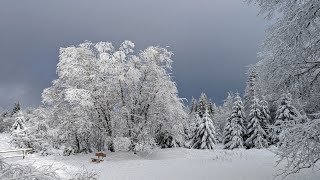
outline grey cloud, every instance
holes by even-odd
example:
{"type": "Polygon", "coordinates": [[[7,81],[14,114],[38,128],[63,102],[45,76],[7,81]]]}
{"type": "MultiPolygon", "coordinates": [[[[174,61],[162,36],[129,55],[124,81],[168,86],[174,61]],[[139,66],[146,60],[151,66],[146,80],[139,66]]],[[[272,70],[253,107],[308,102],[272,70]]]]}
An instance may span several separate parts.
{"type": "Polygon", "coordinates": [[[132,40],[137,46],[137,50],[153,45],[169,46],[174,53],[174,78],[177,82],[181,97],[189,98],[193,96],[198,96],[203,90],[219,104],[229,90],[242,92],[245,85],[245,75],[246,65],[256,62],[256,54],[264,37],[265,22],[260,18],[256,16],[257,12],[255,8],[247,5],[241,0],[163,0],[159,1],[153,0],[115,0],[111,1],[103,0],[57,0],[53,1],[33,0],[23,1],[12,0],[0,2],[0,106],[8,107],[15,101],[19,100],[25,106],[41,104],[41,91],[50,85],[52,80],[56,78],[55,69],[58,59],[58,48],[76,44],[85,40],[96,41],[110,41],[118,44],[125,40],[132,40]]]}

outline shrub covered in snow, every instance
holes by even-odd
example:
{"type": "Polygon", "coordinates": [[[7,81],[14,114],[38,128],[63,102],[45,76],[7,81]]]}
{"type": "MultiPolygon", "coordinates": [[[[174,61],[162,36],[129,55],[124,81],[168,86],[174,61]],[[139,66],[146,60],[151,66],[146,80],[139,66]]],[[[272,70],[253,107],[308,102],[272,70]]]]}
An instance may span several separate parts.
{"type": "Polygon", "coordinates": [[[0,179],[4,179],[29,180],[61,180],[61,178],[56,174],[57,169],[55,169],[51,166],[42,166],[38,168],[34,167],[31,165],[10,164],[4,162],[1,160],[1,156],[0,158],[0,179]]]}
{"type": "Polygon", "coordinates": [[[130,138],[124,137],[116,137],[116,139],[115,137],[113,141],[114,145],[115,151],[128,151],[131,144],[131,142],[130,138]]]}

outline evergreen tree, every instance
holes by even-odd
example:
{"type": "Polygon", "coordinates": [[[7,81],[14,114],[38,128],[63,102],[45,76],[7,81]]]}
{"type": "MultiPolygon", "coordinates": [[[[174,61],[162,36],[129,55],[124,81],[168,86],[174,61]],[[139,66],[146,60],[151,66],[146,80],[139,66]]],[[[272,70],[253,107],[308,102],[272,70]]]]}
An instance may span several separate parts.
{"type": "Polygon", "coordinates": [[[228,149],[243,148],[243,144],[244,138],[246,131],[243,122],[245,118],[243,107],[243,104],[240,96],[237,93],[235,100],[232,113],[231,112],[230,119],[230,140],[229,142],[225,144],[225,148],[228,149]]]}
{"type": "Polygon", "coordinates": [[[211,99],[207,102],[207,106],[208,114],[212,117],[215,113],[217,107],[216,106],[211,100],[211,99]]]}
{"type": "Polygon", "coordinates": [[[266,97],[262,96],[262,100],[260,102],[261,108],[260,108],[262,119],[263,117],[263,120],[261,124],[262,127],[268,135],[269,132],[269,128],[268,127],[271,123],[271,119],[270,112],[269,108],[268,103],[265,98],[266,97]]]}
{"type": "Polygon", "coordinates": [[[223,143],[225,139],[225,131],[226,125],[229,121],[228,122],[231,113],[232,111],[234,96],[230,93],[228,93],[228,97],[224,100],[224,102],[223,106],[222,106],[215,108],[215,113],[212,119],[215,123],[215,126],[217,130],[217,132],[219,136],[219,142],[221,142],[223,143]]]}
{"type": "Polygon", "coordinates": [[[193,96],[191,102],[191,107],[189,109],[189,117],[184,130],[185,132],[186,138],[185,138],[187,142],[191,140],[192,139],[196,128],[197,120],[197,101],[193,96]]]}
{"type": "Polygon", "coordinates": [[[16,104],[15,102],[13,109],[11,113],[11,117],[12,116],[21,110],[21,107],[19,102],[17,102],[16,104]]]}
{"type": "Polygon", "coordinates": [[[210,119],[208,111],[206,110],[202,118],[198,117],[198,121],[199,119],[197,126],[194,136],[190,142],[189,143],[191,148],[200,149],[214,149],[214,147],[217,142],[215,128],[213,125],[212,120],[210,119]]]}
{"type": "Polygon", "coordinates": [[[224,128],[223,133],[223,143],[224,145],[228,144],[231,140],[231,121],[230,121],[231,119],[229,118],[225,121],[227,121],[224,128]]]}
{"type": "Polygon", "coordinates": [[[14,124],[12,125],[11,132],[11,136],[10,143],[19,148],[30,148],[29,143],[25,143],[30,141],[27,134],[25,123],[25,119],[21,111],[18,111],[16,114],[16,116],[14,124]]]}
{"type": "Polygon", "coordinates": [[[193,97],[192,97],[190,110],[190,114],[191,114],[197,111],[197,100],[193,97]]]}
{"type": "Polygon", "coordinates": [[[279,142],[279,137],[280,137],[283,130],[290,127],[295,124],[295,120],[300,114],[297,110],[292,104],[291,94],[289,93],[285,94],[283,94],[280,100],[280,103],[276,112],[275,122],[274,126],[272,130],[272,134],[273,142],[275,143],[279,142]]]}
{"type": "Polygon", "coordinates": [[[201,119],[205,113],[207,109],[207,106],[208,102],[207,97],[205,93],[202,93],[199,99],[199,101],[197,105],[197,112],[200,117],[201,119]]]}
{"type": "Polygon", "coordinates": [[[266,132],[263,128],[262,126],[264,119],[260,110],[261,108],[259,104],[259,100],[258,99],[254,97],[250,112],[248,117],[249,121],[248,128],[247,126],[248,132],[248,138],[245,143],[248,148],[258,148],[258,149],[262,148],[266,148],[268,145],[268,136],[266,132]]]}
{"type": "Polygon", "coordinates": [[[234,93],[230,92],[228,92],[228,96],[227,97],[224,101],[223,106],[224,111],[231,112],[232,112],[232,110],[234,102],[235,97],[234,93]]]}
{"type": "MultiPolygon", "coordinates": [[[[249,68],[248,75],[249,73],[247,84],[245,91],[244,98],[243,97],[244,106],[244,110],[246,115],[248,115],[250,112],[252,103],[254,98],[256,94],[255,89],[255,84],[257,76],[257,74],[254,66],[252,66],[249,68]]],[[[244,122],[245,126],[247,126],[249,122],[249,119],[246,119],[244,122]]]]}
{"type": "Polygon", "coordinates": [[[18,131],[20,130],[24,130],[25,128],[25,120],[23,115],[22,112],[19,111],[17,114],[17,116],[16,116],[14,124],[12,126],[11,131],[18,130],[18,131]]]}

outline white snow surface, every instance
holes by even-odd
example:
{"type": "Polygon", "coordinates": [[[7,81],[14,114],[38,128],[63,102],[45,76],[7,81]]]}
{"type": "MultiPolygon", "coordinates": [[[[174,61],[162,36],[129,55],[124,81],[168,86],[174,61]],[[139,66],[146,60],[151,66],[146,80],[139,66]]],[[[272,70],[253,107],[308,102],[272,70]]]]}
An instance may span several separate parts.
{"type": "MultiPolygon", "coordinates": [[[[129,152],[114,152],[116,153],[107,152],[107,156],[104,161],[98,164],[90,162],[90,158],[95,154],[82,154],[72,155],[67,157],[63,156],[43,156],[36,154],[29,154],[25,160],[20,157],[4,159],[9,163],[32,164],[35,166],[46,165],[53,165],[53,167],[61,169],[58,172],[63,179],[71,178],[73,174],[83,171],[94,171],[98,173],[101,180],[214,180],[273,180],[279,169],[285,164],[275,167],[277,159],[271,151],[267,149],[260,150],[256,149],[246,150],[242,149],[230,150],[223,150],[218,145],[216,150],[199,150],[179,148],[169,149],[158,149],[148,153],[140,153],[136,155],[129,152]]],[[[298,174],[290,176],[286,179],[295,180],[320,180],[320,172],[308,169],[302,171],[298,174]]],[[[8,142],[9,138],[9,134],[0,134],[0,151],[3,150],[13,149],[8,142]]],[[[275,179],[281,179],[280,177],[275,179]]]]}

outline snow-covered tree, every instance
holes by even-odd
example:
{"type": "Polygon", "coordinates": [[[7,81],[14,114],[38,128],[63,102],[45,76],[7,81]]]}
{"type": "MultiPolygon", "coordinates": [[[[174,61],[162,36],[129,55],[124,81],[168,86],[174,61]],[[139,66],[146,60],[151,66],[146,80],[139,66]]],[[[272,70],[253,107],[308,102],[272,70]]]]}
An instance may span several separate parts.
{"type": "Polygon", "coordinates": [[[272,0],[247,0],[257,4],[261,9],[260,14],[266,15],[270,19],[276,15],[273,25],[269,28],[266,40],[263,44],[262,50],[259,54],[260,61],[257,65],[257,69],[259,76],[259,88],[263,93],[263,95],[270,95],[272,101],[277,100],[281,94],[288,91],[293,95],[293,99],[300,100],[304,105],[304,110],[308,113],[314,113],[320,111],[320,99],[315,97],[319,97],[319,91],[320,83],[319,79],[320,75],[320,54],[318,50],[320,46],[319,42],[320,38],[319,35],[320,31],[319,26],[320,2],[317,0],[301,0],[297,1],[285,0],[278,1],[272,0]]]}
{"type": "Polygon", "coordinates": [[[15,121],[13,125],[12,126],[11,131],[15,131],[15,130],[19,131],[21,130],[25,130],[25,119],[22,112],[20,111],[18,111],[16,117],[15,116],[15,121]]]}
{"type": "Polygon", "coordinates": [[[198,104],[197,106],[197,101],[196,99],[192,97],[191,101],[191,105],[189,109],[188,108],[189,113],[189,117],[188,118],[185,127],[186,125],[185,129],[186,139],[188,142],[191,138],[192,140],[193,134],[194,132],[196,127],[197,121],[197,108],[198,104]]]}
{"type": "Polygon", "coordinates": [[[189,141],[189,145],[191,148],[200,149],[214,149],[215,145],[217,142],[215,128],[209,114],[207,110],[206,110],[202,118],[199,115],[197,119],[198,119],[197,127],[195,131],[194,136],[190,142],[189,141]]]}
{"type": "Polygon", "coordinates": [[[231,120],[229,117],[226,121],[225,126],[223,130],[223,138],[222,142],[224,145],[228,144],[231,140],[231,120]]]}
{"type": "Polygon", "coordinates": [[[201,119],[207,110],[210,117],[210,118],[213,122],[214,127],[215,126],[219,126],[219,124],[217,118],[215,118],[215,116],[218,110],[218,108],[215,103],[213,103],[211,99],[208,99],[205,93],[201,93],[201,94],[198,101],[192,97],[191,104],[191,108],[190,106],[189,112],[188,127],[186,128],[186,132],[188,137],[187,139],[188,141],[193,138],[197,122],[198,122],[197,116],[199,116],[201,119]]]}
{"type": "Polygon", "coordinates": [[[47,104],[53,111],[51,124],[59,128],[60,143],[74,148],[76,152],[108,149],[113,151],[113,139],[116,137],[127,137],[131,139],[131,151],[142,150],[144,146],[152,146],[156,144],[155,139],[160,134],[167,134],[174,139],[176,143],[184,140],[183,124],[186,118],[186,115],[182,101],[178,96],[176,85],[172,80],[170,73],[172,61],[171,59],[172,53],[165,49],[160,47],[150,47],[133,55],[134,44],[129,41],[124,41],[117,50],[110,42],[100,42],[95,44],[90,42],[86,42],[74,47],[61,48],[59,62],[57,66],[58,79],[54,81],[52,86],[44,90],[43,95],[43,102],[47,104]]]}
{"type": "Polygon", "coordinates": [[[12,127],[12,123],[10,122],[8,122],[8,116],[10,116],[9,112],[6,110],[1,110],[0,115],[0,133],[6,132],[7,131],[12,127]]]}
{"type": "Polygon", "coordinates": [[[229,112],[231,113],[233,109],[234,102],[236,95],[232,92],[228,92],[227,98],[224,100],[223,106],[222,106],[224,110],[229,112]]]}
{"type": "MultiPolygon", "coordinates": [[[[4,161],[2,157],[0,155],[0,179],[5,179],[5,180],[9,179],[22,180],[58,180],[67,179],[65,178],[61,178],[58,174],[57,172],[63,169],[57,168],[55,168],[51,165],[40,165],[35,166],[31,164],[27,164],[27,166],[25,163],[21,164],[10,164],[4,161]]],[[[72,175],[73,178],[68,180],[96,180],[97,178],[97,173],[93,172],[86,171],[84,172],[77,173],[72,175]]]]}
{"type": "Polygon", "coordinates": [[[193,96],[191,100],[191,105],[190,109],[189,114],[191,114],[197,111],[197,101],[193,96]]]}
{"type": "Polygon", "coordinates": [[[186,142],[188,142],[193,138],[196,128],[198,120],[199,115],[195,112],[191,113],[193,114],[190,114],[185,125],[185,130],[186,142]]]}
{"type": "MultiPolygon", "coordinates": [[[[251,106],[254,98],[257,94],[255,89],[255,85],[257,77],[257,72],[256,74],[255,66],[252,65],[249,69],[248,72],[248,78],[243,99],[245,114],[249,114],[251,110],[251,106]]],[[[248,121],[247,123],[249,123],[249,119],[246,121],[248,121]]],[[[244,124],[246,125],[248,124],[244,124]]]]}
{"type": "Polygon", "coordinates": [[[15,121],[10,130],[11,130],[10,143],[17,147],[22,148],[30,148],[29,142],[30,142],[27,129],[28,129],[25,124],[26,123],[24,115],[20,110],[19,112],[15,113],[16,117],[15,116],[15,121]]]}
{"type": "MultiPolygon", "coordinates": [[[[230,126],[229,128],[225,128],[225,130],[229,130],[230,132],[230,141],[225,144],[225,148],[228,149],[243,148],[245,133],[246,135],[246,129],[243,123],[243,122],[245,118],[243,104],[240,96],[237,94],[235,98],[235,101],[233,106],[233,110],[229,118],[230,126]]],[[[225,133],[228,134],[228,132],[225,133]]]]}
{"type": "Polygon", "coordinates": [[[256,148],[261,149],[259,148],[264,148],[268,147],[268,141],[269,137],[268,137],[267,133],[263,127],[264,118],[260,110],[261,108],[259,104],[259,100],[255,97],[253,97],[253,101],[252,103],[250,112],[248,117],[249,123],[247,129],[247,134],[248,138],[246,139],[245,143],[248,148],[256,148]]]}
{"type": "Polygon", "coordinates": [[[282,134],[283,130],[284,130],[293,126],[296,122],[296,120],[295,120],[300,114],[297,110],[292,104],[292,102],[291,95],[288,93],[284,94],[283,94],[280,100],[277,112],[276,113],[275,122],[274,126],[272,130],[272,137],[274,142],[279,142],[279,139],[282,134]]]}
{"type": "Polygon", "coordinates": [[[15,103],[14,102],[14,106],[11,112],[11,116],[12,116],[17,113],[21,110],[21,107],[19,102],[15,103]]]}
{"type": "Polygon", "coordinates": [[[268,103],[265,98],[264,96],[263,96],[260,102],[260,106],[261,116],[263,119],[261,123],[262,128],[263,128],[268,135],[269,132],[269,127],[271,123],[271,119],[270,112],[269,108],[268,103]]]}
{"type": "Polygon", "coordinates": [[[320,134],[319,130],[320,128],[320,124],[319,113],[315,114],[309,115],[311,117],[309,118],[305,115],[297,117],[295,125],[290,127],[283,131],[283,136],[280,137],[281,145],[276,153],[280,159],[279,159],[278,163],[283,162],[287,164],[285,169],[283,169],[280,175],[285,177],[291,174],[300,172],[302,169],[309,168],[318,168],[317,165],[320,159],[320,134]]]}
{"type": "Polygon", "coordinates": [[[215,112],[212,118],[216,129],[219,141],[219,142],[223,142],[224,136],[224,130],[225,128],[231,113],[234,101],[234,94],[230,92],[229,92],[227,97],[224,101],[223,105],[216,108],[215,112]]]}
{"type": "MultiPolygon", "coordinates": [[[[297,1],[283,0],[276,1],[272,0],[247,0],[257,4],[261,10],[260,14],[266,15],[270,19],[276,15],[275,23],[270,27],[260,55],[260,60],[258,64],[259,82],[259,88],[265,96],[267,93],[273,102],[280,97],[282,93],[290,92],[293,96],[293,99],[303,105],[303,110],[308,114],[320,112],[320,104],[319,91],[320,83],[319,79],[320,75],[320,63],[319,42],[320,38],[319,34],[320,4],[319,0],[301,0],[297,1]]],[[[280,105],[276,115],[275,130],[277,134],[281,133],[280,139],[284,140],[279,150],[282,161],[287,161],[287,165],[284,173],[287,175],[291,173],[296,173],[305,168],[313,167],[318,160],[319,149],[314,147],[319,146],[318,141],[318,131],[319,127],[316,120],[305,123],[296,122],[307,118],[300,118],[294,107],[286,108],[288,103],[283,102],[284,105],[280,105]],[[285,129],[280,127],[285,125],[285,129]]]]}
{"type": "Polygon", "coordinates": [[[208,101],[207,97],[205,93],[202,93],[199,99],[197,106],[197,112],[200,117],[201,118],[202,118],[208,108],[207,105],[208,107],[208,101]]]}
{"type": "Polygon", "coordinates": [[[21,109],[19,101],[18,103],[15,103],[13,108],[10,113],[10,111],[4,110],[1,112],[0,121],[0,132],[7,132],[11,131],[11,129],[13,125],[16,121],[17,120],[15,119],[21,115],[21,109]]]}
{"type": "Polygon", "coordinates": [[[207,103],[207,109],[210,116],[213,117],[215,114],[217,110],[217,107],[215,103],[214,104],[210,98],[207,103]]]}

